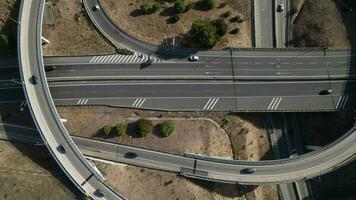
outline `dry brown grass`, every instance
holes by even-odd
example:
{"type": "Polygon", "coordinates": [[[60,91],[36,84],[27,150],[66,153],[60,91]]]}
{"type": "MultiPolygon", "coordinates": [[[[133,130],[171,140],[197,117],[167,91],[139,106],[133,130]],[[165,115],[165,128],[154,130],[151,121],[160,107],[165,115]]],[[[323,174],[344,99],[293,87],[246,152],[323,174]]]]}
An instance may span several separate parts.
{"type": "Polygon", "coordinates": [[[61,0],[53,5],[54,24],[50,24],[44,25],[43,33],[44,37],[48,39],[51,43],[44,46],[44,54],[48,56],[51,55],[82,55],[104,53],[114,53],[114,48],[110,45],[98,34],[90,28],[88,20],[82,9],[82,5],[80,1],[66,0],[61,0]]]}
{"type": "Polygon", "coordinates": [[[19,144],[15,146],[8,142],[4,141],[0,141],[0,199],[9,200],[16,200],[20,199],[25,200],[30,200],[35,199],[42,200],[53,199],[51,200],[76,199],[76,195],[72,191],[65,186],[67,185],[71,186],[71,183],[65,178],[60,178],[65,180],[60,181],[57,177],[65,177],[53,161],[52,161],[45,148],[33,147],[22,144],[19,144]],[[57,178],[53,177],[54,173],[57,178]]]}
{"type": "Polygon", "coordinates": [[[105,164],[96,162],[97,166],[106,174],[107,182],[113,187],[122,193],[126,198],[134,200],[139,200],[143,199],[148,200],[166,200],[171,199],[194,200],[198,200],[202,199],[207,200],[242,200],[244,199],[241,193],[235,185],[231,185],[207,182],[191,181],[181,177],[177,177],[175,174],[153,170],[130,166],[122,166],[105,164]]]}
{"type": "MultiPolygon", "coordinates": [[[[130,122],[142,117],[149,118],[156,124],[163,119],[176,119],[176,129],[174,133],[166,138],[159,137],[159,134],[152,133],[145,138],[114,137],[106,139],[111,141],[176,153],[191,152],[203,153],[208,155],[230,157],[233,153],[235,158],[252,160],[269,159],[269,146],[264,125],[264,116],[259,114],[243,115],[229,114],[221,112],[165,112],[118,108],[90,106],[83,107],[57,107],[62,118],[69,119],[65,125],[71,133],[86,136],[95,136],[105,124],[113,125],[119,122],[125,121],[130,122]],[[227,134],[219,127],[209,120],[194,120],[194,118],[210,118],[220,123],[224,117],[229,120],[224,127],[227,134]]],[[[117,189],[130,199],[177,199],[241,199],[236,186],[207,183],[193,183],[182,178],[178,178],[173,174],[138,168],[103,164],[99,164],[99,168],[103,171],[107,178],[110,185],[117,189]]],[[[260,186],[259,188],[247,194],[257,200],[268,199],[275,199],[277,196],[276,186],[260,186]]]]}
{"type": "MultiPolygon", "coordinates": [[[[168,8],[162,8],[158,11],[152,14],[142,15],[138,10],[141,4],[145,2],[153,3],[157,1],[153,0],[128,0],[122,1],[104,0],[100,0],[101,4],[103,8],[114,22],[129,34],[146,42],[156,44],[165,44],[165,38],[177,38],[185,34],[190,30],[193,20],[198,19],[206,19],[213,20],[219,18],[219,16],[229,10],[232,12],[230,18],[238,14],[243,16],[245,20],[242,24],[234,23],[229,23],[229,30],[231,30],[235,27],[239,27],[241,32],[235,35],[227,33],[216,45],[213,49],[220,49],[226,47],[251,47],[251,21],[250,17],[251,13],[251,7],[250,0],[245,0],[233,1],[228,5],[222,8],[216,8],[208,11],[204,11],[192,9],[185,13],[181,14],[181,18],[176,24],[169,23],[170,14],[165,13],[172,13],[172,3],[168,3],[168,8]]],[[[218,4],[224,2],[224,0],[217,0],[218,4]]],[[[197,0],[190,0],[185,2],[197,2],[197,0]]],[[[167,41],[171,43],[171,39],[167,41]]]]}
{"type": "Polygon", "coordinates": [[[228,135],[214,121],[206,119],[194,119],[174,117],[167,118],[165,117],[160,118],[154,117],[147,117],[153,122],[154,130],[144,138],[139,138],[134,124],[141,116],[135,116],[135,110],[110,108],[104,107],[60,107],[58,110],[62,117],[69,121],[64,125],[72,134],[90,137],[98,137],[102,138],[101,129],[104,125],[114,125],[119,122],[126,121],[129,125],[128,133],[126,136],[105,138],[108,140],[115,142],[137,146],[168,152],[182,154],[190,152],[222,157],[232,158],[231,146],[228,135]],[[167,119],[176,122],[176,130],[168,137],[162,137],[157,128],[159,123],[167,119]]]}
{"type": "Polygon", "coordinates": [[[308,47],[323,46],[327,46],[331,48],[349,48],[350,46],[349,36],[341,15],[339,10],[336,5],[335,1],[331,0],[305,0],[305,1],[299,13],[294,22],[293,33],[294,31],[294,42],[295,46],[308,47]]]}
{"type": "Polygon", "coordinates": [[[17,25],[15,21],[13,21],[17,19],[18,9],[18,2],[20,1],[12,0],[4,0],[0,1],[0,53],[0,57],[11,56],[16,56],[17,49],[16,46],[17,29],[17,25]],[[5,44],[3,37],[6,37],[8,41],[8,44],[5,44]]]}

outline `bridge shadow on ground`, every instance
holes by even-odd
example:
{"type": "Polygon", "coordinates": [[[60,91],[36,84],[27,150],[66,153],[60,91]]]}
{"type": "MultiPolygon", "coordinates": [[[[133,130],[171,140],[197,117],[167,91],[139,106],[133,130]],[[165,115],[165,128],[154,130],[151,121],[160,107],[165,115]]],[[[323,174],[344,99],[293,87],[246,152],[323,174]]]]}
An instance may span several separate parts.
{"type": "MultiPolygon", "coordinates": [[[[47,173],[52,176],[56,179],[62,184],[57,187],[53,188],[46,188],[48,189],[52,189],[67,188],[63,191],[70,190],[76,197],[76,199],[80,199],[82,196],[81,192],[76,188],[63,172],[62,170],[49,154],[48,149],[39,142],[40,145],[36,146],[32,144],[21,143],[17,142],[11,142],[12,145],[23,155],[29,159],[34,163],[42,168],[43,173],[47,173]]],[[[22,125],[29,127],[35,127],[28,109],[26,108],[22,111],[20,111],[18,106],[9,106],[6,108],[0,108],[0,112],[1,122],[4,123],[22,125]]],[[[8,130],[5,126],[5,134],[11,134],[13,130],[8,130]]],[[[35,135],[36,139],[41,137],[39,135],[35,135]]],[[[45,188],[36,188],[40,190],[45,188]]],[[[33,137],[31,134],[29,137],[33,137]]],[[[35,185],[31,187],[36,187],[35,185]]]]}
{"type": "MultiPolygon", "coordinates": [[[[10,9],[9,17],[5,20],[3,25],[0,30],[0,57],[16,56],[17,52],[17,40],[16,42],[17,34],[17,22],[14,21],[18,19],[19,2],[21,1],[17,0],[11,10],[10,9]]],[[[1,3],[4,4],[6,3],[1,3]]]]}

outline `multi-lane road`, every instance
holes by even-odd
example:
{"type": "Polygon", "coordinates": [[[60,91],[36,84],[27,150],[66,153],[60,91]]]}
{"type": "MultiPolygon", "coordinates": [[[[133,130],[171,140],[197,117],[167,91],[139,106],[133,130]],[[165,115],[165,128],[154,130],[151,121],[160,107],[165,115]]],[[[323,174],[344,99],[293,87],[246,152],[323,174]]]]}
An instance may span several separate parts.
{"type": "MultiPolygon", "coordinates": [[[[57,105],[111,105],[152,109],[171,110],[224,110],[247,111],[313,111],[330,110],[353,109],[354,93],[354,71],[351,59],[353,56],[350,51],[315,51],[252,51],[224,52],[216,53],[208,52],[202,56],[200,62],[176,61],[148,63],[139,61],[135,63],[114,63],[115,59],[121,59],[119,55],[75,57],[50,57],[45,59],[46,65],[55,65],[55,70],[48,72],[47,76],[53,97],[57,105]],[[320,95],[321,90],[333,89],[332,95],[320,95]],[[102,62],[92,63],[100,58],[102,62]]],[[[2,90],[4,97],[4,102],[22,99],[22,92],[15,92],[20,86],[12,79],[16,79],[16,68],[10,69],[0,69],[5,71],[1,77],[2,90]],[[7,91],[14,91],[7,97],[7,91]]]]}
{"type": "MultiPolygon", "coordinates": [[[[51,153],[63,169],[78,187],[93,197],[97,188],[105,192],[108,198],[121,198],[118,194],[114,192],[101,180],[97,171],[84,160],[61,123],[55,110],[44,73],[42,55],[36,51],[40,49],[40,39],[41,32],[38,28],[41,23],[41,5],[40,1],[33,0],[25,2],[27,6],[22,6],[22,17],[19,36],[19,57],[26,97],[37,125],[51,153]],[[39,78],[39,84],[34,84],[29,81],[33,74],[39,78]],[[67,151],[64,155],[57,151],[60,143],[67,151]],[[37,28],[34,32],[28,27],[37,28]]],[[[171,169],[179,163],[181,174],[203,179],[250,183],[281,182],[291,180],[298,180],[326,172],[351,159],[355,151],[353,143],[353,130],[351,130],[349,137],[340,139],[336,145],[323,150],[317,154],[313,154],[299,159],[279,161],[273,161],[266,163],[247,163],[239,165],[240,161],[212,160],[206,157],[192,158],[165,157],[162,153],[141,149],[133,149],[132,147],[122,148],[122,154],[135,150],[139,156],[135,161],[144,164],[154,164],[171,169]],[[245,167],[253,167],[257,169],[256,173],[252,175],[240,174],[239,170],[245,167]]],[[[182,82],[169,84],[175,88],[174,93],[169,90],[166,82],[146,84],[142,81],[140,89],[137,87],[137,83],[129,83],[125,85],[119,82],[106,83],[101,81],[90,85],[79,83],[60,83],[52,84],[52,88],[72,88],[70,92],[57,92],[62,96],[72,92],[78,93],[80,86],[87,94],[80,93],[81,96],[71,100],[79,104],[85,104],[91,101],[90,93],[97,93],[102,100],[109,93],[120,93],[128,91],[127,88],[141,90],[148,98],[157,97],[177,97],[176,93],[182,95],[181,89],[189,91],[183,98],[189,99],[193,94],[201,100],[194,107],[199,106],[199,109],[214,108],[219,106],[219,102],[233,94],[233,103],[239,108],[238,102],[239,92],[246,97],[253,94],[247,91],[262,87],[268,82],[257,83],[253,81],[249,82],[254,86],[249,88],[236,80],[227,82],[204,83],[190,83],[182,82]],[[164,95],[159,96],[152,90],[163,90],[164,95]],[[209,85],[220,95],[212,96],[209,85]],[[141,86],[147,86],[146,90],[141,86]],[[184,89],[181,85],[185,85],[184,89]],[[86,94],[88,98],[84,98],[86,94]]],[[[349,105],[353,100],[352,81],[328,81],[307,81],[297,82],[303,87],[293,86],[298,83],[275,80],[276,85],[285,85],[288,87],[275,86],[269,85],[273,89],[265,88],[273,95],[264,97],[270,98],[266,103],[255,102],[250,99],[242,104],[247,106],[250,101],[253,107],[263,104],[263,110],[282,107],[283,103],[290,104],[299,104],[305,109],[305,98],[309,99],[308,103],[319,108],[316,104],[321,104],[322,109],[339,109],[340,105],[349,105]],[[315,86],[320,89],[333,87],[333,94],[326,96],[316,95],[315,86]],[[291,96],[292,92],[298,96],[291,96]]],[[[135,107],[143,105],[147,102],[148,108],[165,101],[164,99],[151,102],[143,96],[139,96],[135,93],[130,93],[128,105],[135,107]]],[[[97,153],[103,153],[107,156],[111,156],[115,159],[121,158],[110,151],[118,149],[117,144],[105,145],[95,144],[97,153]]],[[[93,20],[96,25],[106,29],[102,31],[104,35],[111,31],[111,36],[122,35],[112,23],[106,19],[102,23],[107,25],[100,24],[93,20]]],[[[236,56],[231,56],[234,51],[223,51],[219,52],[198,52],[198,56],[214,55],[234,62],[236,56]]],[[[268,52],[238,52],[252,60],[256,57],[271,57],[268,52]]],[[[333,67],[328,61],[329,57],[324,50],[315,54],[325,53],[317,60],[324,61],[328,71],[333,67]]],[[[110,62],[119,58],[115,57],[90,59],[89,63],[110,62]]],[[[157,51],[149,46],[142,47],[136,42],[137,47],[142,50],[157,51]]],[[[348,61],[352,55],[348,54],[342,64],[346,65],[346,69],[352,61],[348,61]]],[[[345,52],[338,52],[330,58],[345,57],[345,52]]],[[[113,94],[114,98],[127,98],[117,94],[113,94]]],[[[132,39],[125,39],[132,45],[136,41],[132,39]]],[[[123,58],[128,62],[139,58],[123,58]]],[[[177,101],[170,101],[166,104],[177,104],[177,101]]],[[[190,102],[179,101],[186,105],[190,106],[190,102]]],[[[52,89],[51,94],[55,95],[57,89],[52,89]]],[[[270,64],[278,68],[277,64],[272,61],[270,64]]],[[[150,66],[145,63],[141,68],[146,68],[150,66]]],[[[235,70],[233,65],[231,69],[235,77],[235,70]]],[[[309,65],[314,65],[316,61],[310,61],[309,65]]],[[[134,162],[124,158],[123,162],[134,162]]],[[[103,16],[97,15],[96,19],[103,18],[103,16]]],[[[183,59],[188,54],[184,51],[183,59]]],[[[177,58],[168,60],[174,62],[177,58]]],[[[256,61],[253,65],[259,65],[256,61]]],[[[115,42],[121,38],[116,38],[115,42]]],[[[228,101],[224,104],[229,105],[228,101]]]]}

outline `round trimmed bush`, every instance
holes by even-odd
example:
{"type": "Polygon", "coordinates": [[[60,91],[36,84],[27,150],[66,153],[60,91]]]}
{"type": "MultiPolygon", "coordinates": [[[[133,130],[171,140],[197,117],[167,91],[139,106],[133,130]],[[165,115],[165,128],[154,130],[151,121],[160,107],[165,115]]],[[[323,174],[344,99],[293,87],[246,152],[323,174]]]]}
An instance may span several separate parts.
{"type": "Polygon", "coordinates": [[[141,137],[144,137],[153,130],[152,129],[153,126],[151,121],[146,119],[140,119],[136,121],[137,125],[137,130],[141,137]]]}
{"type": "Polygon", "coordinates": [[[148,3],[143,3],[140,7],[141,12],[145,14],[146,14],[150,13],[151,9],[151,5],[148,3]]]}
{"type": "Polygon", "coordinates": [[[159,10],[161,7],[159,3],[155,3],[155,5],[154,3],[152,7],[154,12],[159,10]]]}
{"type": "Polygon", "coordinates": [[[127,124],[125,123],[118,123],[118,125],[117,123],[113,129],[114,133],[118,135],[118,136],[122,136],[126,134],[127,130],[127,124]]]}
{"type": "Polygon", "coordinates": [[[221,15],[225,18],[226,18],[230,17],[231,13],[231,11],[227,11],[221,15]]]}
{"type": "Polygon", "coordinates": [[[180,14],[178,13],[182,13],[186,11],[186,6],[184,2],[184,0],[176,0],[174,4],[174,7],[175,13],[180,14]]]}
{"type": "Polygon", "coordinates": [[[180,15],[178,14],[174,14],[172,17],[173,22],[175,23],[179,21],[180,19],[180,15]]]}
{"type": "Polygon", "coordinates": [[[219,39],[219,35],[217,33],[217,28],[210,22],[206,20],[195,20],[192,25],[190,32],[191,35],[195,44],[199,47],[206,48],[210,48],[214,46],[217,43],[219,39]]]}
{"type": "Polygon", "coordinates": [[[175,124],[174,122],[169,120],[170,121],[163,121],[163,122],[159,124],[159,129],[162,135],[166,137],[170,135],[174,132],[175,128],[175,124]]]}
{"type": "Polygon", "coordinates": [[[204,6],[208,9],[212,9],[216,7],[216,1],[214,0],[203,0],[204,6]]]}
{"type": "Polygon", "coordinates": [[[217,31],[216,33],[220,36],[222,36],[226,34],[228,28],[228,24],[226,23],[224,19],[220,18],[221,19],[217,19],[214,23],[214,27],[215,26],[217,31]]]}
{"type": "Polygon", "coordinates": [[[239,33],[239,28],[235,28],[229,32],[231,33],[229,34],[235,34],[239,33]]]}
{"type": "Polygon", "coordinates": [[[112,126],[108,125],[107,125],[103,127],[102,130],[105,135],[108,136],[110,135],[112,130],[112,126]]]}

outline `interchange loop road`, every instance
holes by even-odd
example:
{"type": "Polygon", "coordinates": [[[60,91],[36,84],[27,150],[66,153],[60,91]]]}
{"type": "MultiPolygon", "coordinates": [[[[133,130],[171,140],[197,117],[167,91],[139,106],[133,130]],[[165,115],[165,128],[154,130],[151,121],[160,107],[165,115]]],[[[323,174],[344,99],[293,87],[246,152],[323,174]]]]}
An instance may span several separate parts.
{"type": "MultiPolygon", "coordinates": [[[[50,94],[44,70],[40,41],[43,9],[43,2],[38,0],[23,1],[21,5],[19,32],[19,57],[21,73],[26,98],[37,127],[45,141],[50,152],[71,180],[84,192],[94,198],[98,198],[95,194],[97,188],[105,192],[107,199],[118,199],[123,197],[114,191],[100,178],[100,174],[81,154],[65,129],[54,107],[52,98],[50,94]],[[33,74],[39,78],[39,84],[34,85],[29,81],[33,74]],[[59,145],[63,145],[67,151],[64,155],[56,150],[59,145]]],[[[317,176],[335,169],[352,160],[356,152],[356,131],[353,127],[348,133],[328,147],[316,152],[290,159],[262,162],[235,161],[211,158],[203,156],[185,157],[164,157],[161,153],[149,150],[128,148],[122,150],[122,153],[134,150],[138,152],[137,162],[145,164],[154,162],[161,167],[172,168],[173,165],[180,166],[180,173],[189,177],[216,181],[239,182],[249,184],[276,183],[300,180],[317,176]],[[251,175],[241,174],[239,170],[243,168],[256,168],[257,172],[251,175]],[[191,164],[192,160],[196,163],[193,169],[191,164]],[[181,159],[188,159],[181,162],[181,159]]],[[[347,99],[339,96],[353,94],[354,89],[341,81],[320,81],[312,84],[321,85],[326,84],[335,86],[338,98],[330,100],[333,109],[339,107],[341,99],[347,99]]],[[[237,53],[254,60],[254,57],[270,57],[274,52],[255,52],[251,51],[247,53],[242,51],[237,53]]],[[[202,105],[203,109],[217,106],[224,100],[214,96],[205,97],[207,101],[202,105]]],[[[271,101],[266,104],[268,108],[278,108],[283,101],[281,95],[271,97],[271,101]]],[[[202,57],[210,55],[221,57],[232,53],[232,51],[220,52],[197,52],[202,57]]],[[[342,56],[349,60],[353,57],[352,53],[339,51],[329,56],[333,58],[342,56]]],[[[130,102],[131,106],[148,102],[141,97],[134,96],[141,99],[130,102]]],[[[287,94],[292,91],[297,93],[301,90],[290,90],[289,84],[283,91],[287,94]]],[[[315,92],[313,87],[304,85],[306,92],[315,92]]],[[[108,88],[123,87],[122,84],[116,84],[110,83],[108,88]]],[[[309,52],[300,52],[291,57],[305,56],[309,52]]],[[[102,150],[106,152],[105,148],[117,148],[117,144],[113,144],[109,147],[105,146],[102,150]]],[[[234,83],[229,83],[231,87],[245,87],[234,83]]],[[[278,54],[294,54],[293,50],[278,54]]],[[[94,85],[102,91],[102,83],[94,85]]],[[[194,93],[198,90],[191,86],[190,92],[194,93]]],[[[204,95],[209,93],[210,88],[205,88],[204,95]]],[[[91,100],[80,100],[80,105],[91,100]]],[[[225,90],[220,86],[213,86],[220,90],[225,90]]],[[[131,89],[135,89],[137,84],[132,84],[131,89]]],[[[312,52],[312,54],[319,54],[323,52],[312,52]]],[[[57,85],[53,88],[67,86],[57,85]]],[[[232,60],[228,55],[224,58],[232,60]]],[[[70,84],[69,88],[77,88],[70,84]]],[[[101,147],[97,144],[96,151],[101,147]]],[[[172,62],[180,61],[178,59],[172,60],[172,62]]],[[[111,23],[110,29],[115,28],[111,23]]],[[[250,91],[246,88],[246,95],[250,91]]],[[[83,87],[88,87],[86,82],[83,87]]],[[[295,104],[300,101],[295,99],[295,104]]],[[[321,61],[326,59],[322,56],[321,61]]],[[[202,88],[207,87],[204,83],[202,88]]],[[[171,83],[176,84],[179,90],[179,84],[171,83]]],[[[310,61],[311,66],[314,61],[310,61]]],[[[352,65],[352,61],[347,63],[352,65]]],[[[51,92],[53,96],[56,92],[51,92]]],[[[327,67],[330,63],[326,62],[327,67]]],[[[120,160],[124,162],[130,161],[120,160]]]]}

